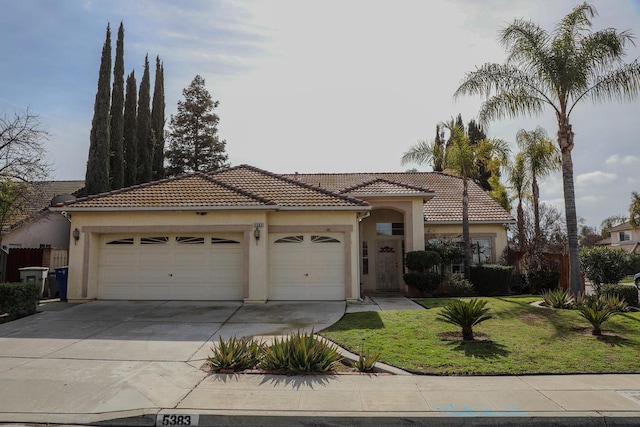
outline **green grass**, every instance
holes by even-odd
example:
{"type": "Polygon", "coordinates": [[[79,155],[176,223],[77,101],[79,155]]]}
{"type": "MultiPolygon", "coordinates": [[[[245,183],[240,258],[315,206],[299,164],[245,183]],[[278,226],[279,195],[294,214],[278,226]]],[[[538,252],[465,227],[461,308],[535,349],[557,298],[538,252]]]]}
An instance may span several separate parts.
{"type": "Polygon", "coordinates": [[[355,353],[363,349],[381,353],[379,361],[416,373],[447,375],[498,375],[572,373],[640,373],[640,313],[623,313],[604,323],[601,337],[591,336],[591,325],[574,310],[558,310],[535,307],[529,304],[541,297],[485,298],[495,317],[474,327],[475,341],[463,342],[459,328],[436,320],[437,314],[446,299],[422,299],[416,300],[428,310],[367,312],[347,314],[337,323],[322,331],[322,335],[355,353]]]}

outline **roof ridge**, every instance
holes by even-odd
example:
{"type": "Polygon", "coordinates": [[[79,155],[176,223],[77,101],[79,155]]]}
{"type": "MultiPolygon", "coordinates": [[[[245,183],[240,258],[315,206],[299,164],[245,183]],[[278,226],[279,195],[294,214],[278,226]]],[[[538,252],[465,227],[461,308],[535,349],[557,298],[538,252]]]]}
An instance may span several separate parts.
{"type": "Polygon", "coordinates": [[[250,165],[243,164],[233,168],[235,169],[242,168],[248,169],[261,174],[267,176],[304,188],[312,190],[328,196],[335,197],[351,203],[356,203],[367,207],[369,204],[363,200],[341,194],[316,186],[290,178],[281,174],[278,174],[250,165]]]}
{"type": "Polygon", "coordinates": [[[379,182],[383,182],[394,185],[418,191],[425,192],[434,192],[428,188],[424,187],[420,187],[396,181],[381,177],[377,177],[375,178],[361,183],[344,189],[339,192],[342,193],[347,193],[355,190],[359,188],[365,187],[374,183],[379,182]]]}
{"type": "Polygon", "coordinates": [[[230,184],[222,181],[213,177],[209,174],[205,174],[204,177],[207,180],[239,194],[255,200],[261,203],[268,205],[277,205],[277,203],[271,200],[258,195],[254,194],[230,184]]]}

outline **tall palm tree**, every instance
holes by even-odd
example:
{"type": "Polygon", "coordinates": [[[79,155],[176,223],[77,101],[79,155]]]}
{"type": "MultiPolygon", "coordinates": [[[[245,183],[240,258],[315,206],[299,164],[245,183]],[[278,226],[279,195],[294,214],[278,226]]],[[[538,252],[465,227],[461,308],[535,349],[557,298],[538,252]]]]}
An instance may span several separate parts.
{"type": "Polygon", "coordinates": [[[525,233],[523,201],[527,196],[527,188],[530,184],[530,180],[523,153],[517,153],[512,166],[509,171],[508,181],[518,201],[517,211],[518,244],[520,252],[525,249],[525,242],[526,238],[525,233]]]}
{"type": "MultiPolygon", "coordinates": [[[[491,140],[487,139],[476,145],[472,145],[462,127],[452,119],[451,121],[441,124],[442,129],[449,131],[449,138],[444,156],[443,165],[445,169],[451,171],[462,178],[463,186],[462,202],[463,222],[463,242],[465,251],[465,277],[469,277],[472,258],[472,252],[469,229],[468,192],[468,179],[474,177],[478,171],[478,164],[482,162],[489,163],[490,160],[495,159],[505,162],[509,155],[508,144],[500,140],[491,140]]],[[[402,166],[409,163],[432,164],[438,152],[436,143],[431,144],[424,141],[420,141],[403,154],[401,161],[402,166]]]]}
{"type": "Polygon", "coordinates": [[[558,144],[561,152],[566,221],[569,244],[570,272],[570,290],[576,294],[582,293],[578,247],[578,231],[573,173],[572,151],[574,147],[574,135],[570,121],[573,110],[583,99],[597,102],[613,100],[627,101],[636,98],[640,91],[640,63],[636,60],[628,64],[623,62],[627,46],[633,43],[635,37],[628,31],[619,32],[610,28],[595,32],[591,31],[591,19],[598,13],[592,5],[584,3],[575,8],[559,22],[551,34],[533,22],[518,19],[500,31],[500,39],[507,52],[506,64],[486,64],[467,74],[453,96],[478,95],[487,97],[482,105],[479,117],[481,124],[493,120],[522,115],[541,114],[545,108],[551,108],[556,115],[558,126],[558,144]]]}
{"type": "Polygon", "coordinates": [[[539,203],[539,191],[538,178],[544,177],[561,168],[561,161],[559,151],[548,137],[546,132],[542,127],[538,127],[533,131],[519,130],[516,135],[516,140],[521,152],[530,176],[531,182],[534,213],[534,245],[536,249],[539,249],[541,242],[539,203]]]}

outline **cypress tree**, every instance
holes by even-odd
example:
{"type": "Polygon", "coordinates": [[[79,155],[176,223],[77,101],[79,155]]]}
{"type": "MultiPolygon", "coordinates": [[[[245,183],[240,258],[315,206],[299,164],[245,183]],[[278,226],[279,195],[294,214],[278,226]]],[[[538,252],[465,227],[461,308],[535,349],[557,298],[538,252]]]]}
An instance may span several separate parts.
{"type": "Polygon", "coordinates": [[[152,179],[156,180],[164,178],[164,144],[165,140],[164,135],[165,113],[164,80],[164,75],[163,64],[157,55],[156,64],[154,90],[151,115],[151,123],[154,140],[152,172],[152,179]]]}
{"type": "Polygon", "coordinates": [[[94,113],[92,121],[92,126],[90,134],[90,143],[85,182],[86,193],[89,195],[110,191],[109,176],[110,147],[109,136],[110,131],[109,124],[111,56],[111,40],[110,27],[108,23],[106,33],[106,39],[103,47],[99,74],[97,91],[94,106],[94,113]]]}
{"type": "Polygon", "coordinates": [[[111,190],[122,188],[124,180],[123,137],[123,116],[124,94],[124,32],[123,23],[121,22],[118,32],[115,60],[113,74],[114,79],[113,84],[111,107],[111,131],[110,135],[111,151],[110,175],[111,177],[111,190]]]}
{"type": "Polygon", "coordinates": [[[137,152],[138,174],[137,183],[145,183],[151,181],[152,177],[152,169],[153,141],[151,131],[150,90],[149,64],[147,55],[145,58],[144,70],[139,89],[137,123],[137,152]]]}
{"type": "Polygon", "coordinates": [[[124,186],[127,187],[137,184],[137,85],[134,70],[128,76],[126,82],[126,96],[124,110],[123,144],[124,152],[124,186]]]}

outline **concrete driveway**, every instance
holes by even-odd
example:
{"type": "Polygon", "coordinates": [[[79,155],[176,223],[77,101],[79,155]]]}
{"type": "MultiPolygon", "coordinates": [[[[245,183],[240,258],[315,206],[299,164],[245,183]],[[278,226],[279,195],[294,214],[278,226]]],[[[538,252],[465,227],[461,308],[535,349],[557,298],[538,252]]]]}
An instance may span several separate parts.
{"type": "Polygon", "coordinates": [[[71,422],[72,414],[96,414],[97,419],[105,419],[105,413],[118,412],[117,416],[126,416],[126,410],[136,410],[134,415],[139,415],[141,410],[174,407],[207,376],[200,368],[210,353],[211,342],[221,337],[283,335],[295,330],[318,331],[338,321],[345,312],[345,302],[272,302],[262,305],[245,305],[233,302],[187,302],[165,301],[140,302],[118,301],[97,301],[68,307],[63,303],[44,307],[47,311],[0,326],[0,421],[71,422]]]}

